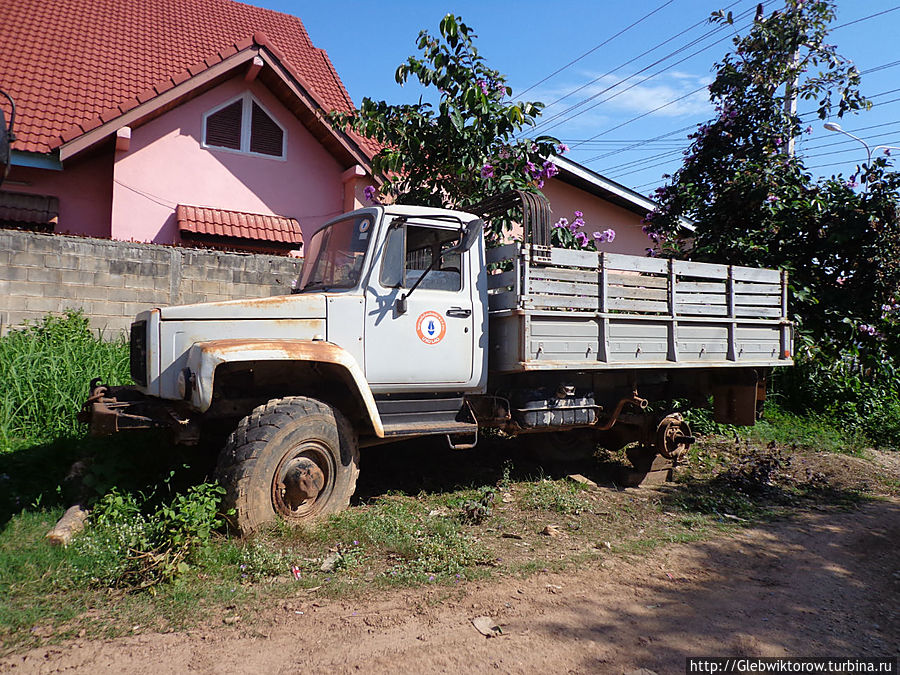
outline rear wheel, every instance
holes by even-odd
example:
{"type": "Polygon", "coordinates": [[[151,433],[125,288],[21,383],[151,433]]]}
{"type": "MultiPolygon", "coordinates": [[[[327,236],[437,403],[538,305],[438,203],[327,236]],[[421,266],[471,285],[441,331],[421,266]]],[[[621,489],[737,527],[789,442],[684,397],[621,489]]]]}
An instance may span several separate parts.
{"type": "Polygon", "coordinates": [[[234,509],[233,521],[238,531],[246,535],[279,516],[290,522],[301,523],[347,508],[356,486],[359,457],[356,435],[347,419],[336,409],[320,401],[303,397],[289,397],[270,401],[257,408],[240,422],[237,429],[230,435],[218,462],[217,477],[226,490],[226,508],[234,509]]]}

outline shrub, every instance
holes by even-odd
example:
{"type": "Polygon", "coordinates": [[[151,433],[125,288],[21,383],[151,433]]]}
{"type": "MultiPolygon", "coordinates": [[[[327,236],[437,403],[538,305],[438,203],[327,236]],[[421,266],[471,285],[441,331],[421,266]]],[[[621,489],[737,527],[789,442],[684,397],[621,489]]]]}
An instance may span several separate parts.
{"type": "Polygon", "coordinates": [[[91,514],[91,526],[73,540],[74,558],[72,564],[72,576],[75,581],[101,586],[144,588],[173,579],[190,568],[190,562],[209,545],[213,532],[224,524],[219,514],[219,506],[224,489],[216,483],[204,483],[190,488],[186,494],[176,495],[171,502],[152,508],[152,499],[113,490],[98,501],[91,514]]]}
{"type": "Polygon", "coordinates": [[[47,316],[39,322],[11,332],[0,339],[0,418],[0,452],[6,452],[23,442],[45,442],[63,437],[83,435],[84,431],[74,417],[87,396],[89,381],[96,376],[112,384],[128,383],[128,346],[123,336],[113,342],[105,342],[93,334],[83,313],[72,310],[61,316],[47,316]]]}

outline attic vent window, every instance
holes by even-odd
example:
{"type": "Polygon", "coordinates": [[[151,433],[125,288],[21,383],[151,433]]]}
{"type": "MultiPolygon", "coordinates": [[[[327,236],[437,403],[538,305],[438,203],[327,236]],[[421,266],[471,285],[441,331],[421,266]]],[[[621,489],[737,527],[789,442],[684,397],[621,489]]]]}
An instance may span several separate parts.
{"type": "Polygon", "coordinates": [[[206,114],[204,120],[204,147],[222,149],[283,159],[285,155],[285,130],[262,105],[248,93],[241,97],[219,106],[206,114]]]}

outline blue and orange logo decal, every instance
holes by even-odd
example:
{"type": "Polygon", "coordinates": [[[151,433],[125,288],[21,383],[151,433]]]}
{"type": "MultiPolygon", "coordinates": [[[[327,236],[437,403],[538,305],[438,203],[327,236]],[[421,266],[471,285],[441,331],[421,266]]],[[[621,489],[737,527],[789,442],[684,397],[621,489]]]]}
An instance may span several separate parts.
{"type": "Polygon", "coordinates": [[[416,321],[416,332],[420,340],[426,344],[432,345],[441,342],[446,333],[446,324],[442,316],[438,313],[434,311],[427,311],[420,314],[416,321]]]}

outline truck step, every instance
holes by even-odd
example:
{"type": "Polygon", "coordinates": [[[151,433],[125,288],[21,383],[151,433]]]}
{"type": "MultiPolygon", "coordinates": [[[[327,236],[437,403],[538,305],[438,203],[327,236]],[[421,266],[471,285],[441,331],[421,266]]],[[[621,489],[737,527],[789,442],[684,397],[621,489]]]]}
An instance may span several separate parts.
{"type": "Polygon", "coordinates": [[[389,423],[384,425],[384,432],[386,437],[425,435],[464,434],[472,434],[477,433],[477,424],[461,422],[430,422],[423,421],[411,423],[389,423]]]}

